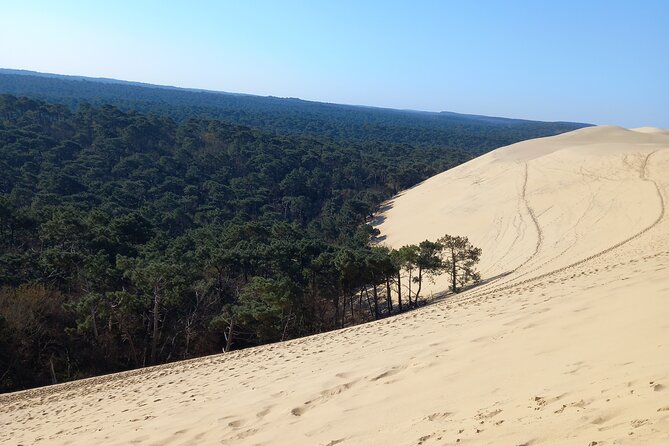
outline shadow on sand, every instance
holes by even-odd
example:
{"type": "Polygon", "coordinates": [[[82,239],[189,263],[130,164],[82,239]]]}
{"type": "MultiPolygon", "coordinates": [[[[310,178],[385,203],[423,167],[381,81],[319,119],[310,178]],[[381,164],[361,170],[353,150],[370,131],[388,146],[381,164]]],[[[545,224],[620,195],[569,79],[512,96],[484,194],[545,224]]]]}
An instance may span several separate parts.
{"type": "Polygon", "coordinates": [[[434,294],[426,301],[425,305],[430,305],[444,300],[455,295],[460,294],[466,291],[472,290],[507,276],[513,272],[511,270],[506,272],[502,273],[480,281],[468,285],[460,289],[457,294],[450,291],[444,291],[434,294]]]}
{"type": "MultiPolygon", "coordinates": [[[[386,217],[384,214],[393,207],[394,199],[390,199],[382,203],[377,210],[373,216],[368,222],[371,226],[377,229],[377,227],[386,221],[386,217]]],[[[379,235],[372,235],[371,240],[372,244],[377,244],[382,242],[386,240],[387,236],[378,234],[379,235]]]]}

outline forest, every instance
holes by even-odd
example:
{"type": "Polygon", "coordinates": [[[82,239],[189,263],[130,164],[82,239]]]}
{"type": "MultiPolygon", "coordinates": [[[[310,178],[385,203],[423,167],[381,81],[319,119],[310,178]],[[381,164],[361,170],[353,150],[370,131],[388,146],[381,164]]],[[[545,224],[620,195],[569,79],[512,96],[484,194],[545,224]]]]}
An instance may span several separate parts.
{"type": "Polygon", "coordinates": [[[464,239],[447,237],[394,251],[374,244],[376,231],[370,224],[379,205],[394,194],[437,173],[471,159],[481,148],[474,145],[464,148],[360,140],[345,142],[330,138],[269,131],[203,117],[178,120],[168,114],[125,111],[111,105],[77,104],[75,108],[12,95],[0,95],[0,354],[0,391],[10,391],[295,338],[380,318],[419,305],[421,280],[438,271],[453,271],[453,290],[477,278],[472,266],[480,253],[464,239]],[[457,266],[448,259],[457,247],[460,257],[457,266]],[[414,275],[402,284],[402,272],[414,275]]]}
{"type": "Polygon", "coordinates": [[[74,110],[82,103],[97,105],[113,105],[125,111],[136,111],[167,116],[179,122],[195,117],[223,120],[227,122],[252,127],[276,134],[289,134],[306,135],[342,143],[356,142],[402,144],[464,150],[475,155],[522,140],[553,135],[583,127],[590,124],[562,122],[544,122],[461,114],[448,112],[434,113],[314,102],[291,98],[267,97],[160,86],[115,80],[46,74],[27,71],[0,69],[0,92],[63,104],[74,110]]]}

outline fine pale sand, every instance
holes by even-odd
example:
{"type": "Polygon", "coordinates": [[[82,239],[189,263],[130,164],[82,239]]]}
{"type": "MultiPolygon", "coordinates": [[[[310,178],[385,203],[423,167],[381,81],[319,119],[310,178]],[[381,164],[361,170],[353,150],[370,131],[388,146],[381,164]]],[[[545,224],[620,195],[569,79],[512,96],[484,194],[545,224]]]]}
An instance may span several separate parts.
{"type": "MultiPolygon", "coordinates": [[[[616,127],[592,127],[554,137],[528,141],[505,147],[430,179],[393,199],[379,219],[384,242],[393,247],[450,234],[465,235],[484,250],[480,268],[487,283],[413,312],[348,329],[287,342],[153,368],[0,396],[0,441],[4,444],[100,444],[359,445],[665,445],[669,444],[669,217],[664,209],[669,196],[669,132],[648,128],[629,130],[616,127]]],[[[447,288],[445,277],[424,288],[435,294],[447,288]]]]}

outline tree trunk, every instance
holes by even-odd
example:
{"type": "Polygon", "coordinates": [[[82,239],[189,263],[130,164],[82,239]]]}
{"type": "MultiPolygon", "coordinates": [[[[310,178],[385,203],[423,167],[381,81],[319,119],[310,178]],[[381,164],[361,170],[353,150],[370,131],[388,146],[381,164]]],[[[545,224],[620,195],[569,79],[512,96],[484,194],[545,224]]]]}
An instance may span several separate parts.
{"type": "MultiPolygon", "coordinates": [[[[140,366],[136,348],[133,340],[130,333],[123,322],[117,311],[112,308],[113,314],[116,318],[118,322],[119,328],[123,337],[127,341],[130,348],[130,358],[133,362],[134,367],[138,367],[140,366]]],[[[110,313],[109,322],[109,329],[111,332],[112,320],[112,316],[110,313]]]]}
{"type": "Polygon", "coordinates": [[[389,276],[386,276],[386,282],[387,302],[388,310],[389,314],[393,310],[392,299],[391,291],[390,278],[389,276]]]}
{"type": "Polygon", "coordinates": [[[50,356],[49,360],[50,372],[52,380],[52,384],[56,384],[58,383],[54,367],[53,360],[53,355],[50,356]]]}
{"type": "Polygon", "coordinates": [[[413,280],[412,273],[413,269],[409,269],[408,288],[408,304],[410,309],[412,305],[412,278],[413,280]]]}
{"type": "Polygon", "coordinates": [[[151,346],[150,361],[152,365],[156,365],[157,353],[157,349],[159,333],[159,314],[160,298],[159,287],[157,284],[154,288],[154,293],[153,320],[152,341],[151,346]]]}
{"type": "Polygon", "coordinates": [[[379,319],[379,310],[378,301],[377,286],[375,282],[373,285],[373,291],[374,311],[374,315],[375,319],[379,319]]]}
{"type": "Polygon", "coordinates": [[[453,250],[452,249],[451,255],[452,259],[451,260],[451,268],[452,268],[451,272],[452,278],[452,287],[453,293],[457,293],[457,287],[456,289],[457,283],[456,281],[457,277],[456,267],[455,254],[453,250]]]}
{"type": "Polygon", "coordinates": [[[291,309],[285,323],[281,339],[282,343],[285,340],[288,328],[289,323],[292,316],[292,309],[291,309]]]}
{"type": "Polygon", "coordinates": [[[224,333],[226,344],[224,348],[224,352],[229,352],[233,343],[234,331],[234,319],[231,318],[229,327],[228,328],[228,333],[226,334],[224,333]]]}
{"type": "Polygon", "coordinates": [[[333,324],[333,328],[336,328],[339,322],[339,306],[340,296],[338,295],[333,299],[333,303],[335,307],[335,311],[333,324]]]}
{"type": "Polygon", "coordinates": [[[422,285],[422,269],[420,266],[418,269],[418,289],[414,297],[414,307],[418,307],[419,296],[421,291],[422,285]]]}
{"type": "Polygon", "coordinates": [[[96,321],[96,313],[94,308],[92,308],[91,311],[91,315],[92,327],[94,335],[95,340],[97,341],[99,337],[99,334],[96,321]]]}
{"type": "Polygon", "coordinates": [[[369,293],[367,288],[365,288],[365,291],[367,303],[370,311],[370,315],[373,317],[374,316],[374,312],[372,304],[370,298],[369,293]]]}
{"type": "Polygon", "coordinates": [[[402,304],[401,285],[401,271],[398,271],[397,275],[398,303],[399,312],[403,312],[402,304]]]}

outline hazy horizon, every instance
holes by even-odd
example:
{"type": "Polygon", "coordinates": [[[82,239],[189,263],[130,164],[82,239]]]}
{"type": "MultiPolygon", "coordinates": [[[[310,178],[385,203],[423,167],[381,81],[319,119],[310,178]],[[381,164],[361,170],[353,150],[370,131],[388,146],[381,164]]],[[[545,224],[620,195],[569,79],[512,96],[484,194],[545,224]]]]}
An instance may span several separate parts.
{"type": "MultiPolygon", "coordinates": [[[[315,99],[308,99],[297,97],[271,95],[260,95],[252,93],[239,92],[220,90],[214,90],[189,86],[181,86],[165,84],[153,84],[131,79],[120,79],[101,76],[89,76],[77,74],[44,72],[6,67],[0,67],[0,70],[4,70],[12,72],[21,72],[22,75],[28,75],[52,77],[52,76],[70,78],[84,78],[96,81],[152,87],[172,89],[180,89],[188,91],[226,94],[235,95],[266,97],[271,97],[281,99],[288,99],[325,104],[330,104],[338,106],[367,108],[398,111],[401,112],[435,114],[442,113],[469,116],[480,116],[492,118],[513,119],[523,120],[527,118],[518,118],[511,116],[501,116],[485,115],[477,113],[463,113],[452,110],[427,110],[407,108],[399,108],[364,104],[344,103],[322,101],[315,99]]],[[[554,121],[557,122],[577,122],[575,121],[554,121]]],[[[591,124],[593,123],[579,122],[583,124],[591,124]]]]}
{"type": "Polygon", "coordinates": [[[0,40],[12,44],[0,46],[0,65],[6,68],[76,76],[99,77],[170,86],[266,96],[291,97],[314,101],[409,110],[471,114],[548,121],[567,121],[635,127],[644,126],[669,127],[669,86],[669,62],[660,55],[669,53],[669,33],[662,20],[669,12],[668,3],[654,0],[632,5],[624,2],[562,2],[556,6],[518,1],[503,5],[488,1],[464,4],[423,1],[408,5],[397,2],[345,2],[312,4],[305,2],[234,4],[203,1],[195,7],[169,2],[122,2],[101,6],[72,0],[57,4],[30,1],[5,6],[10,21],[0,32],[0,40]]]}

